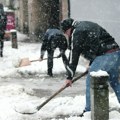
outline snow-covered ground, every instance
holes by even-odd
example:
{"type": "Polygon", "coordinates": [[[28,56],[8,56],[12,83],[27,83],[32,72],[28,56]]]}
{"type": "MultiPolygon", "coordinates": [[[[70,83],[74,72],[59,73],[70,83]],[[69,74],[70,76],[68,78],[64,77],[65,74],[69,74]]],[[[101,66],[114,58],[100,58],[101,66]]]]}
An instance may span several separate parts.
{"type": "MultiPolygon", "coordinates": [[[[39,58],[40,52],[40,43],[28,43],[20,42],[24,39],[26,39],[26,36],[19,33],[20,32],[17,33],[18,37],[18,49],[15,49],[11,47],[11,41],[5,41],[4,52],[4,57],[0,59],[0,67],[1,65],[0,74],[0,83],[1,81],[0,90],[0,120],[48,120],[48,118],[52,120],[63,120],[63,118],[56,118],[57,116],[62,115],[70,115],[70,117],[69,118],[65,118],[65,120],[91,120],[91,112],[89,112],[85,113],[84,117],[81,118],[76,116],[72,116],[72,115],[76,115],[81,113],[83,110],[85,106],[85,95],[76,94],[73,96],[66,96],[68,95],[62,96],[57,96],[53,99],[47,104],[39,111],[34,114],[30,115],[25,115],[18,112],[22,112],[26,111],[33,112],[37,106],[38,106],[43,102],[49,97],[49,92],[47,96],[43,93],[42,97],[38,96],[38,98],[34,93],[32,83],[37,83],[33,87],[39,88],[39,84],[41,86],[46,84],[45,89],[50,86],[50,82],[49,77],[46,77],[47,62],[45,60],[41,62],[34,62],[30,64],[32,65],[22,67],[18,67],[18,64],[22,58],[28,57],[30,60],[37,59],[39,58]],[[22,79],[21,80],[29,81],[26,85],[24,81],[22,85],[18,80],[22,79]],[[34,79],[36,76],[38,79],[34,79]]],[[[65,69],[63,64],[61,58],[59,59],[54,59],[54,69],[53,71],[54,75],[58,75],[57,77],[61,76],[65,79],[64,75],[65,73],[65,69]]],[[[120,108],[120,106],[114,94],[110,93],[109,97],[110,107],[113,107],[120,108]]],[[[85,71],[87,65],[85,59],[81,57],[77,71],[78,72],[80,73],[85,71]]],[[[120,118],[120,113],[117,111],[112,111],[109,115],[109,119],[112,120],[119,120],[120,118]]],[[[60,86],[64,85],[64,80],[60,81],[61,80],[57,80],[57,89],[54,84],[53,86],[52,84],[52,89],[59,90],[60,86]]],[[[59,55],[59,50],[56,50],[55,55],[59,55]]],[[[81,86],[76,84],[74,85],[78,87],[75,89],[81,89],[77,86],[81,86]]],[[[66,88],[70,90],[71,92],[72,88],[66,88]]]]}

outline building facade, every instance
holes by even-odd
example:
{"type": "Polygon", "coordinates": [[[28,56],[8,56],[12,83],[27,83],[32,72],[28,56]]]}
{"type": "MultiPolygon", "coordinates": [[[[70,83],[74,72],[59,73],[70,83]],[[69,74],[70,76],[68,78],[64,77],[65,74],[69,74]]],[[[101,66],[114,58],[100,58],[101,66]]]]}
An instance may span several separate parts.
{"type": "Polygon", "coordinates": [[[68,4],[69,0],[34,0],[0,0],[0,2],[4,4],[4,6],[9,7],[9,8],[14,10],[15,13],[16,29],[21,32],[27,34],[30,38],[32,40],[38,41],[42,39],[42,37],[46,30],[50,25],[56,23],[58,27],[59,26],[59,22],[63,19],[68,17],[69,11],[69,6],[68,4]],[[54,16],[53,14],[54,12],[54,16]]]}

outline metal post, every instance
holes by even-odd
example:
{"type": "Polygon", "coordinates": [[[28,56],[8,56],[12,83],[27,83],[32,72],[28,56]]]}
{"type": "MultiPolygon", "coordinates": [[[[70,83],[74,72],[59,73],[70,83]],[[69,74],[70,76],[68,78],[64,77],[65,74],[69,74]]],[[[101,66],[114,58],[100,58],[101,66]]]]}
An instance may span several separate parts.
{"type": "MultiPolygon", "coordinates": [[[[106,76],[102,75],[104,76],[100,75],[102,76],[97,76],[91,75],[91,119],[94,120],[109,120],[109,94],[108,85],[108,81],[109,75],[107,74],[106,76]]],[[[96,73],[97,75],[97,72],[96,73]]]]}
{"type": "Polygon", "coordinates": [[[18,48],[17,39],[17,32],[18,31],[14,30],[9,31],[11,32],[11,36],[12,44],[12,48],[16,48],[17,49],[18,48]]]}

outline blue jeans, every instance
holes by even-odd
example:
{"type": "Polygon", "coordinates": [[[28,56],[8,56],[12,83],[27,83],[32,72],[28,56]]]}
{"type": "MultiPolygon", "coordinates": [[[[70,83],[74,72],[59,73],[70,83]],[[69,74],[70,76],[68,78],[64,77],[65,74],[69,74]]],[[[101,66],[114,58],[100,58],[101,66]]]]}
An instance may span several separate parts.
{"type": "Polygon", "coordinates": [[[86,81],[86,105],[85,109],[86,111],[90,111],[91,109],[90,94],[90,72],[95,71],[101,70],[106,71],[109,75],[109,83],[110,85],[113,89],[117,97],[119,104],[120,102],[120,85],[119,80],[120,60],[120,50],[115,52],[105,54],[97,57],[95,59],[92,63],[90,67],[88,75],[86,81]]]}

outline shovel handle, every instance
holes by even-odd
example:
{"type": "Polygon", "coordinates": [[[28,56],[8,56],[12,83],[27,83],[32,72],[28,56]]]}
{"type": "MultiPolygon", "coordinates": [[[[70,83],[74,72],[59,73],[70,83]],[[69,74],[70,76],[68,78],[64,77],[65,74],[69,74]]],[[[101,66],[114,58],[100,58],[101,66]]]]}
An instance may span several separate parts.
{"type": "MultiPolygon", "coordinates": [[[[40,59],[35,59],[37,60],[32,60],[29,62],[33,62],[40,61],[40,59]]],[[[47,58],[45,58],[41,61],[49,59],[47,58]]],[[[52,57],[55,58],[59,58],[57,57],[52,57]]]]}
{"type": "MultiPolygon", "coordinates": [[[[66,88],[69,86],[66,85],[61,88],[49,98],[45,101],[39,106],[37,108],[38,111],[46,104],[53,98],[61,92],[66,88]]],[[[72,82],[73,83],[79,79],[80,78],[84,76],[89,72],[87,71],[78,76],[73,79],[72,82]]]]}

